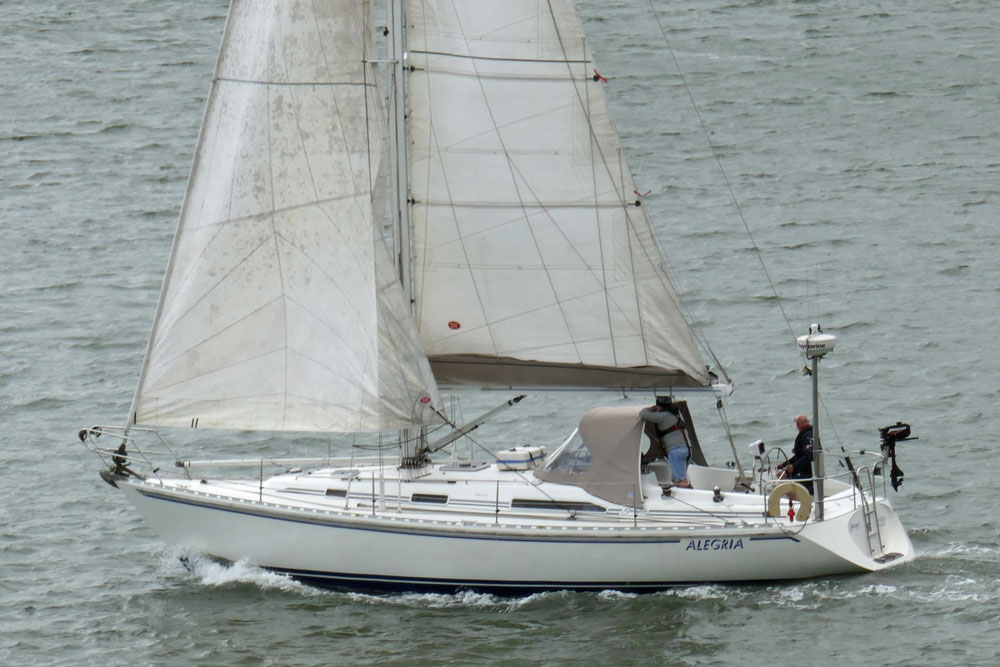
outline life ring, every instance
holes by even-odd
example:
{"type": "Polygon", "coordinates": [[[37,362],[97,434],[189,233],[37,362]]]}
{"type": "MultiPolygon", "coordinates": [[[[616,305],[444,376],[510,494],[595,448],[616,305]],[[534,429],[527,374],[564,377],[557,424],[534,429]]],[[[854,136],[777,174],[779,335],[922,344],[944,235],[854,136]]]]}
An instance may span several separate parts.
{"type": "Polygon", "coordinates": [[[800,502],[800,506],[796,514],[796,519],[800,521],[806,521],[810,514],[812,503],[812,496],[804,486],[795,482],[784,482],[779,484],[773,489],[768,498],[768,517],[780,517],[785,516],[780,507],[782,498],[789,497],[800,502]]]}

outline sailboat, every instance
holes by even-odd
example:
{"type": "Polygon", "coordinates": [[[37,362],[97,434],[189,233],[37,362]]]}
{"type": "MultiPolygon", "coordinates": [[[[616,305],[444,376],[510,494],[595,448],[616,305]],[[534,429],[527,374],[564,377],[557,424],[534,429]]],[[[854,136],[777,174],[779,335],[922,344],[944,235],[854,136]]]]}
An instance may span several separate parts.
{"type": "MultiPolygon", "coordinates": [[[[320,586],[368,590],[483,590],[515,595],[550,589],[649,591],[690,582],[767,581],[876,571],[912,560],[913,547],[887,496],[885,470],[896,442],[910,435],[905,424],[885,428],[877,455],[827,475],[817,430],[814,486],[778,478],[779,452],[759,446],[752,465],[708,466],[682,392],[698,388],[713,401],[727,396],[732,384],[724,371],[710,371],[665,270],[644,203],[632,179],[581,21],[572,1],[393,0],[379,26],[369,0],[233,0],[151,335],[126,425],[86,427],[79,437],[104,460],[103,479],[120,490],[164,541],[226,561],[243,561],[320,586]],[[667,459],[650,454],[639,406],[618,404],[575,415],[558,447],[507,442],[489,456],[455,454],[481,424],[519,403],[521,390],[544,395],[547,390],[602,390],[671,398],[691,452],[690,487],[674,485],[667,459]],[[270,433],[278,453],[295,434],[378,434],[377,456],[310,459],[251,457],[197,461],[176,456],[157,428],[187,428],[270,433]],[[509,391],[513,396],[477,419],[460,424],[445,407],[441,389],[465,387],[509,391]]],[[[818,381],[820,359],[835,340],[816,325],[799,341],[818,381]]]]}

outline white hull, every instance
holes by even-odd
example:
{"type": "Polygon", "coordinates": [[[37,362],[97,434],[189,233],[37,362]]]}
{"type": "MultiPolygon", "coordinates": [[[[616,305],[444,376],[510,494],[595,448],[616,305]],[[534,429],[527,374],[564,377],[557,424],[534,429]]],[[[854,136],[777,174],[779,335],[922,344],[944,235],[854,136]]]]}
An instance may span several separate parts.
{"type": "MultiPolygon", "coordinates": [[[[713,502],[713,492],[674,489],[671,496],[648,493],[644,509],[612,507],[601,513],[578,512],[572,519],[566,511],[511,509],[510,498],[540,488],[580,494],[580,489],[545,483],[492,467],[462,484],[433,473],[417,480],[378,480],[380,488],[400,489],[391,496],[376,491],[371,475],[354,483],[369,490],[352,499],[317,494],[339,481],[334,471],[279,476],[263,482],[214,482],[195,480],[119,480],[117,484],[165,541],[230,561],[242,560],[319,585],[358,589],[407,590],[446,590],[471,589],[511,593],[556,589],[655,590],[684,583],[794,579],[878,570],[913,558],[912,545],[888,503],[877,503],[882,544],[869,550],[862,510],[854,508],[851,489],[826,501],[826,520],[803,522],[763,518],[764,498],[759,494],[724,493],[723,503],[713,502]],[[449,507],[415,507],[409,500],[415,487],[423,494],[452,491],[449,507]],[[467,503],[456,497],[461,486],[467,503]],[[493,487],[503,490],[484,498],[493,487]]],[[[656,485],[652,473],[644,483],[656,485]]],[[[587,502],[577,494],[573,502],[587,502]]]]}

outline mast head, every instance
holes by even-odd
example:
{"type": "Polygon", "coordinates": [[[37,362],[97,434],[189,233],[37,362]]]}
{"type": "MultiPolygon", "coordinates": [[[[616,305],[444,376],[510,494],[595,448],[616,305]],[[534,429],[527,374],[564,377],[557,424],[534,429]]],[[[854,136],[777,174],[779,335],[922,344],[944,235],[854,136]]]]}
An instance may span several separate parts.
{"type": "Polygon", "coordinates": [[[821,357],[834,349],[836,342],[836,337],[830,334],[824,333],[819,324],[815,323],[810,325],[808,334],[797,338],[798,347],[806,356],[809,359],[821,357]]]}

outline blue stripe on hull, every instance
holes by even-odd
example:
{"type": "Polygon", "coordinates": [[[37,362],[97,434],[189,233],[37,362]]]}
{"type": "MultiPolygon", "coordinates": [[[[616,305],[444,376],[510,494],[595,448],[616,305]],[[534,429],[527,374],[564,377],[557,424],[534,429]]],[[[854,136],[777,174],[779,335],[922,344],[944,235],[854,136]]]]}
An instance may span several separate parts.
{"type": "MultiPolygon", "coordinates": [[[[372,575],[361,575],[293,570],[277,568],[263,568],[273,572],[286,575],[302,583],[320,588],[341,591],[379,593],[430,593],[451,594],[469,591],[493,594],[508,597],[525,596],[548,591],[596,592],[608,590],[630,593],[652,593],[678,587],[712,583],[716,585],[727,582],[704,582],[700,581],[682,582],[558,582],[551,581],[512,582],[481,580],[465,581],[460,580],[402,579],[372,575]]],[[[732,582],[742,585],[767,583],[774,580],[762,580],[757,582],[749,581],[732,582]]]]}

